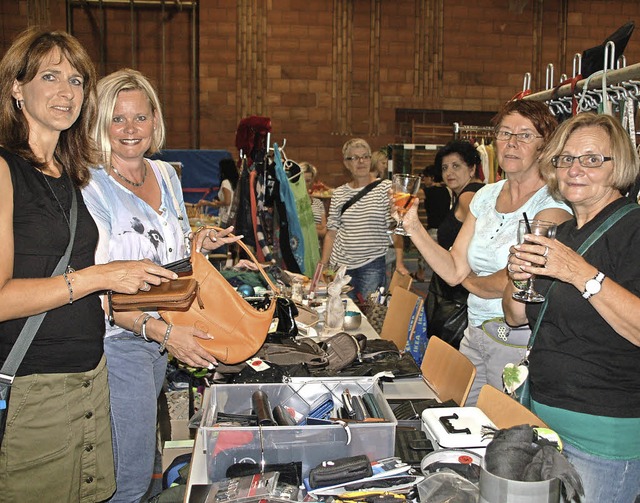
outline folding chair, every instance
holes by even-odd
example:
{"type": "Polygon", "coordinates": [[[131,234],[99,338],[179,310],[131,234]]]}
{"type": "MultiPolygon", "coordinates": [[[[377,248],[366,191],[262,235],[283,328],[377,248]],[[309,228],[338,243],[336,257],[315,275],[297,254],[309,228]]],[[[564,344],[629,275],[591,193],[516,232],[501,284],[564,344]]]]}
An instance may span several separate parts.
{"type": "Polygon", "coordinates": [[[547,427],[545,423],[528,409],[505,393],[491,385],[485,384],[481,389],[478,399],[477,405],[498,428],[502,429],[524,424],[529,424],[533,426],[547,427]]]}
{"type": "Polygon", "coordinates": [[[476,374],[476,368],[468,358],[456,349],[436,336],[431,336],[429,340],[421,366],[422,375],[441,401],[453,400],[460,406],[464,406],[476,374]]]}
{"type": "Polygon", "coordinates": [[[391,297],[380,333],[380,339],[390,340],[394,342],[400,351],[404,350],[408,339],[411,335],[409,325],[415,308],[419,303],[419,309],[422,309],[423,299],[419,296],[412,292],[403,288],[397,288],[391,297]]]}
{"type": "Polygon", "coordinates": [[[402,274],[397,271],[394,271],[392,278],[389,285],[389,293],[393,294],[394,289],[397,285],[406,290],[410,290],[413,280],[413,278],[408,274],[402,274]]]}

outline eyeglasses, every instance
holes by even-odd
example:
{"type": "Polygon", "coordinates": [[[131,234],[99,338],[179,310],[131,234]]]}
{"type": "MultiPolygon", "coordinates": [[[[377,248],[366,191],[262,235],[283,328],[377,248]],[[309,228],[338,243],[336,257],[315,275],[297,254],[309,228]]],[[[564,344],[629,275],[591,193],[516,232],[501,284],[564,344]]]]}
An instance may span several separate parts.
{"type": "Polygon", "coordinates": [[[371,155],[366,154],[368,155],[358,156],[357,155],[355,156],[345,157],[345,160],[350,161],[360,162],[361,161],[367,161],[371,159],[371,155]]]}
{"type": "Polygon", "coordinates": [[[529,132],[513,133],[506,131],[501,130],[495,133],[496,140],[501,141],[505,141],[507,142],[511,140],[511,137],[515,136],[517,141],[520,143],[530,144],[537,138],[542,138],[542,136],[533,134],[529,132]]]}
{"type": "Polygon", "coordinates": [[[576,159],[582,167],[593,168],[601,167],[604,162],[612,160],[614,158],[604,156],[601,154],[585,154],[580,156],[562,155],[552,157],[551,162],[554,167],[559,168],[571,168],[571,167],[576,159]]]}

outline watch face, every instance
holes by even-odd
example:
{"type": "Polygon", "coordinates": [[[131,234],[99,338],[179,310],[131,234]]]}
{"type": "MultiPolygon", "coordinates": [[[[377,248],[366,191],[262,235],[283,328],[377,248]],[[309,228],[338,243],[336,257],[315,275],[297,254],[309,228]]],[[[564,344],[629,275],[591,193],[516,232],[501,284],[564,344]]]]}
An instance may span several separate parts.
{"type": "Polygon", "coordinates": [[[585,288],[587,292],[593,295],[599,292],[601,288],[601,283],[595,279],[589,279],[585,285],[585,288]]]}

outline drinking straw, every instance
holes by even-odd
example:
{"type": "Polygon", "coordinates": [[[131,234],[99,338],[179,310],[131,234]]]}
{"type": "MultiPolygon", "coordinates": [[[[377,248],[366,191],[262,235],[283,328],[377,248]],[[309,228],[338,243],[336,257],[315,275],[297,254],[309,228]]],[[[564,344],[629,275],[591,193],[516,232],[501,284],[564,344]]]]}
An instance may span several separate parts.
{"type": "Polygon", "coordinates": [[[531,228],[529,220],[527,216],[526,212],[523,212],[523,216],[525,223],[527,231],[527,233],[531,234],[531,228]]]}

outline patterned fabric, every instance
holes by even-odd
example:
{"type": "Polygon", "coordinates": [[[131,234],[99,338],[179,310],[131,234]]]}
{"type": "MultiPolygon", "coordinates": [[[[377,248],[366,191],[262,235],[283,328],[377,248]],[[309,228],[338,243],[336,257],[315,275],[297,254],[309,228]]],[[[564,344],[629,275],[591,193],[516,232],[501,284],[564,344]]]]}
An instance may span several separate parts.
{"type": "Polygon", "coordinates": [[[272,210],[266,206],[265,201],[266,193],[265,189],[266,187],[265,182],[266,170],[263,168],[258,174],[254,188],[256,200],[256,209],[258,217],[256,221],[256,230],[257,244],[256,249],[260,249],[263,257],[266,262],[271,262],[274,258],[269,244],[273,238],[273,217],[272,210]]]}
{"type": "MultiPolygon", "coordinates": [[[[280,152],[277,144],[274,144],[274,151],[275,171],[276,177],[279,183],[279,197],[285,208],[289,239],[290,248],[300,271],[304,270],[305,265],[304,256],[304,242],[296,205],[295,198],[290,186],[288,180],[281,158],[280,152]]],[[[282,217],[280,223],[282,229],[283,221],[282,217]]]]}
{"type": "Polygon", "coordinates": [[[321,199],[315,198],[311,198],[311,206],[313,214],[315,224],[317,225],[322,223],[322,217],[326,215],[324,204],[321,199]]]}
{"type": "MultiPolygon", "coordinates": [[[[136,195],[110,177],[104,169],[95,169],[92,174],[92,180],[82,191],[87,206],[95,220],[100,233],[100,238],[96,252],[96,263],[104,263],[115,260],[127,260],[148,258],[158,264],[166,264],[188,256],[188,236],[182,227],[169,190],[161,174],[157,163],[164,162],[147,160],[161,189],[161,204],[157,211],[136,195]]],[[[180,184],[175,170],[169,168],[170,182],[181,209],[182,215],[186,215],[180,184]]],[[[117,326],[111,327],[105,319],[107,336],[112,336],[127,331],[117,326]]]]}
{"type": "Polygon", "coordinates": [[[337,231],[330,260],[331,264],[346,265],[348,269],[354,269],[362,266],[381,256],[385,256],[388,248],[392,242],[390,236],[385,232],[393,222],[389,211],[389,198],[388,193],[392,181],[384,180],[369,193],[354,204],[342,215],[340,211],[343,205],[361,189],[353,189],[347,184],[341,186],[334,190],[331,202],[327,224],[327,229],[337,231]]]}

